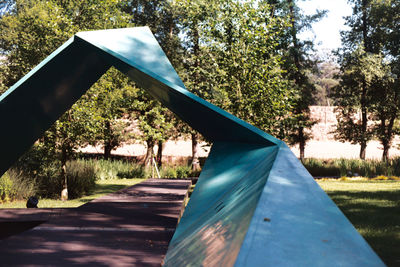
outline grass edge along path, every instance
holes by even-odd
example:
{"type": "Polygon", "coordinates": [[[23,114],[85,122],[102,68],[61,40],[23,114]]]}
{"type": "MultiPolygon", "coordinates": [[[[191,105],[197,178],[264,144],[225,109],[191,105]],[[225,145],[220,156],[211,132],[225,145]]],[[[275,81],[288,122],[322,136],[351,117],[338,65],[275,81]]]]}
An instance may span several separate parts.
{"type": "Polygon", "coordinates": [[[322,179],[317,181],[319,184],[338,206],[374,250],[388,266],[400,266],[400,181],[380,181],[365,179],[351,179],[344,181],[336,179],[322,179]]]}
{"type": "MultiPolygon", "coordinates": [[[[40,199],[39,201],[38,208],[73,208],[78,207],[84,204],[102,196],[136,184],[147,179],[141,178],[133,178],[131,179],[115,179],[101,180],[97,180],[95,188],[91,194],[76,199],[72,199],[67,201],[63,201],[55,199],[40,199]]],[[[7,203],[0,204],[0,208],[26,208],[26,200],[20,200],[7,203]]]]}

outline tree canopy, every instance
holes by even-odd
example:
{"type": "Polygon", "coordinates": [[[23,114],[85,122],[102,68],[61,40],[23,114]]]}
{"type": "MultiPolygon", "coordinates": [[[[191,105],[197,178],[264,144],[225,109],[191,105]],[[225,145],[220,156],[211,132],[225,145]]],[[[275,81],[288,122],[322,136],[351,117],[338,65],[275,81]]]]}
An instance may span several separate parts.
{"type": "MultiPolygon", "coordinates": [[[[305,143],[311,137],[310,129],[314,122],[310,119],[308,106],[317,103],[338,105],[339,121],[336,136],[339,140],[361,144],[360,158],[365,158],[366,143],[373,138],[378,138],[384,147],[383,159],[388,159],[388,150],[398,130],[399,104],[398,80],[400,59],[399,33],[395,28],[399,21],[400,4],[395,1],[383,0],[351,0],[353,14],[345,19],[350,30],[342,32],[343,48],[337,52],[338,62],[322,62],[314,56],[313,41],[299,39],[299,34],[325,15],[326,11],[318,11],[312,15],[304,15],[295,0],[227,0],[177,0],[173,1],[117,0],[97,0],[86,2],[51,0],[9,0],[0,2],[0,92],[5,91],[75,33],[79,31],[137,26],[149,26],[185,84],[188,90],[260,128],[292,144],[300,144],[300,158],[304,157],[305,143]]],[[[107,159],[112,150],[130,139],[144,142],[148,149],[145,163],[149,165],[152,159],[155,145],[159,147],[157,162],[161,163],[163,142],[180,134],[190,137],[194,143],[192,164],[195,170],[199,167],[196,149],[198,142],[202,137],[183,123],[115,69],[110,69],[40,140],[64,162],[74,154],[77,148],[85,144],[98,144],[104,146],[104,154],[107,159]],[[124,130],[129,120],[137,120],[141,135],[131,136],[124,130]]]]}

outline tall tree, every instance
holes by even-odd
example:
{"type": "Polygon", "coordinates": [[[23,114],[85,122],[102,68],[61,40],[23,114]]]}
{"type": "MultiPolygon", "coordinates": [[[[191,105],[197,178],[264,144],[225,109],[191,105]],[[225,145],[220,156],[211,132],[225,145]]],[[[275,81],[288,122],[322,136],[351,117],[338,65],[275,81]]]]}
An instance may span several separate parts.
{"type": "MultiPolygon", "coordinates": [[[[353,6],[353,12],[352,16],[346,17],[346,23],[351,29],[348,31],[341,32],[342,38],[342,42],[344,45],[342,58],[351,57],[351,53],[355,51],[361,43],[363,45],[365,52],[372,53],[374,49],[372,39],[369,34],[371,26],[368,14],[368,11],[370,7],[370,0],[352,0],[353,6]]],[[[360,144],[360,158],[365,160],[367,143],[372,137],[368,130],[368,106],[367,93],[368,89],[367,81],[361,79],[360,90],[359,107],[361,111],[361,119],[360,123],[355,123],[352,121],[348,121],[348,127],[352,127],[353,124],[359,132],[359,134],[356,142],[360,144]]],[[[340,126],[337,131],[341,131],[340,126]]],[[[346,59],[342,59],[342,61],[346,61],[346,59]]]]}
{"type": "Polygon", "coordinates": [[[304,157],[306,141],[311,137],[307,130],[315,123],[310,118],[309,105],[313,104],[313,97],[316,89],[312,81],[310,75],[315,66],[316,62],[312,58],[309,53],[313,51],[313,42],[309,40],[300,40],[299,35],[302,31],[310,28],[312,24],[320,20],[326,13],[326,11],[317,11],[312,15],[304,15],[297,5],[297,1],[293,0],[273,0],[268,1],[274,8],[274,16],[287,16],[289,20],[289,24],[286,29],[285,36],[280,41],[280,47],[283,54],[284,62],[284,67],[286,71],[286,78],[292,83],[288,85],[293,87],[296,93],[297,97],[294,103],[293,113],[285,122],[286,127],[284,136],[290,144],[299,144],[301,161],[304,157]]]}
{"type": "MultiPolygon", "coordinates": [[[[280,131],[281,120],[288,116],[293,96],[292,92],[283,78],[282,61],[277,49],[278,40],[282,35],[286,20],[281,17],[272,17],[269,5],[264,1],[238,1],[234,0],[226,1],[219,0],[209,1],[197,0],[199,1],[181,0],[175,2],[176,10],[179,10],[180,25],[184,39],[183,47],[185,52],[184,61],[185,71],[181,73],[186,85],[189,90],[203,98],[231,112],[240,118],[245,120],[262,129],[274,134],[280,131]]],[[[195,152],[198,136],[195,132],[191,132],[193,147],[195,152]]],[[[192,165],[195,166],[196,159],[194,151],[192,165]]]]}
{"type": "Polygon", "coordinates": [[[400,93],[399,66],[400,49],[399,36],[397,28],[400,21],[400,4],[398,1],[384,0],[377,1],[371,1],[371,7],[369,11],[369,18],[371,26],[371,34],[375,50],[374,51],[375,55],[378,59],[375,68],[379,68],[382,73],[382,78],[377,80],[372,103],[372,109],[373,120],[379,122],[375,122],[375,135],[381,143],[383,147],[382,160],[389,160],[389,151],[394,135],[399,133],[398,121],[400,113],[400,93]]]}
{"type": "Polygon", "coordinates": [[[157,101],[149,97],[144,91],[140,90],[138,93],[138,97],[134,108],[134,112],[139,121],[139,128],[142,134],[138,137],[146,143],[147,149],[145,157],[144,162],[146,169],[150,169],[153,163],[152,162],[154,158],[154,149],[155,145],[164,142],[168,137],[169,131],[173,124],[172,123],[167,115],[167,110],[161,107],[157,101]]]}
{"type": "Polygon", "coordinates": [[[345,88],[336,87],[335,97],[340,110],[339,119],[343,118],[337,130],[338,136],[342,138],[346,136],[346,140],[360,144],[360,158],[364,160],[367,143],[374,135],[378,137],[384,147],[382,159],[387,160],[391,141],[396,129],[394,129],[395,121],[398,116],[398,85],[396,74],[399,51],[398,39],[394,42],[396,27],[395,22],[399,6],[396,1],[382,0],[352,0],[353,8],[353,14],[345,19],[350,29],[341,33],[344,46],[339,52],[342,75],[341,85],[345,88]],[[359,110],[361,114],[360,120],[355,120],[353,114],[359,110]],[[344,98],[349,95],[353,95],[353,103],[344,98]]]}
{"type": "MultiPolygon", "coordinates": [[[[178,36],[179,30],[178,30],[176,17],[169,1],[153,0],[155,1],[139,0],[131,0],[126,2],[124,9],[125,12],[131,15],[131,21],[137,26],[149,26],[158,41],[174,67],[177,69],[182,61],[180,55],[180,41],[178,36]]],[[[154,101],[151,96],[144,92],[140,92],[135,105],[136,109],[133,113],[138,115],[139,123],[139,127],[142,131],[142,135],[140,138],[147,144],[147,151],[145,159],[145,165],[150,168],[153,155],[154,146],[158,143],[157,161],[160,165],[162,161],[162,154],[163,142],[171,137],[171,125],[173,124],[174,118],[168,110],[162,107],[158,101],[154,101]]]]}
{"type": "Polygon", "coordinates": [[[400,113],[400,92],[399,81],[396,76],[390,71],[390,65],[386,63],[382,60],[382,56],[378,55],[376,64],[373,68],[377,70],[374,75],[380,75],[379,79],[376,79],[372,100],[372,120],[375,121],[374,126],[374,133],[383,146],[382,161],[389,161],[389,150],[395,135],[400,133],[398,124],[398,120],[400,113]]]}
{"type": "Polygon", "coordinates": [[[91,88],[88,93],[88,101],[92,102],[96,109],[94,114],[97,115],[93,119],[98,121],[98,126],[96,130],[96,134],[92,137],[91,143],[96,144],[101,144],[104,149],[104,158],[109,160],[112,150],[120,146],[125,142],[129,140],[132,136],[124,131],[129,126],[131,119],[132,121],[131,111],[138,93],[138,89],[134,85],[127,77],[114,68],[112,68],[102,76],[91,88]]]}
{"type": "MultiPolygon", "coordinates": [[[[0,18],[0,51],[5,58],[4,63],[0,67],[2,74],[2,84],[8,88],[76,32],[81,30],[110,28],[128,25],[128,17],[121,10],[122,1],[117,0],[109,1],[100,0],[90,1],[90,3],[72,1],[61,1],[55,0],[49,1],[15,0],[0,18]]],[[[83,98],[78,104],[61,117],[45,135],[46,137],[42,139],[49,149],[56,148],[55,152],[59,155],[62,167],[60,172],[64,187],[62,196],[67,198],[67,184],[65,172],[66,162],[76,147],[83,139],[90,130],[82,131],[83,127],[95,127],[93,116],[89,115],[94,113],[92,104],[84,102],[88,98],[83,98]]]]}
{"type": "Polygon", "coordinates": [[[367,117],[367,109],[371,109],[375,90],[376,92],[377,81],[383,77],[384,73],[381,68],[380,58],[370,53],[366,53],[362,46],[351,54],[346,56],[341,62],[341,78],[338,86],[334,88],[334,96],[337,107],[338,115],[337,114],[338,123],[335,136],[338,140],[345,141],[349,141],[355,144],[360,144],[360,158],[365,160],[365,149],[368,141],[373,139],[374,131],[371,123],[365,124],[372,114],[369,111],[369,117],[367,117]],[[361,114],[357,115],[359,110],[361,110],[361,114]]]}
{"type": "Polygon", "coordinates": [[[219,88],[219,96],[227,96],[220,101],[232,113],[242,119],[247,121],[263,130],[273,134],[279,134],[281,126],[281,121],[288,116],[292,106],[293,92],[283,77],[282,58],[278,50],[279,41],[283,35],[287,20],[281,17],[271,15],[271,7],[264,1],[232,1],[220,1],[220,8],[209,32],[211,51],[215,56],[215,65],[218,69],[215,73],[216,83],[219,88]]]}
{"type": "MultiPolygon", "coordinates": [[[[178,0],[173,2],[173,7],[176,11],[180,31],[184,38],[182,38],[182,49],[183,62],[179,72],[187,88],[193,93],[211,102],[215,100],[210,92],[212,91],[213,80],[210,74],[214,70],[210,70],[210,62],[214,59],[207,45],[204,45],[206,41],[205,34],[205,28],[210,25],[210,21],[215,18],[216,6],[218,1],[209,1],[199,0],[195,1],[189,0],[178,0]]],[[[198,171],[200,167],[198,148],[198,144],[202,137],[199,133],[181,121],[177,119],[178,126],[184,134],[190,136],[192,143],[192,155],[190,163],[193,171],[198,171]]]]}

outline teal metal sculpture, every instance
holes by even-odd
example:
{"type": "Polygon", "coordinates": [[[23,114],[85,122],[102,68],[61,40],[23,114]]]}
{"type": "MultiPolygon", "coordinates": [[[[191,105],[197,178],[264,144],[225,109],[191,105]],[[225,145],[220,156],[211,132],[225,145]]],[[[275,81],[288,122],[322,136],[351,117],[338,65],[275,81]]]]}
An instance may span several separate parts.
{"type": "Polygon", "coordinates": [[[276,266],[329,266],[385,266],[382,262],[336,206],[322,190],[284,143],[215,106],[188,92],[149,29],[142,27],[78,33],[53,53],[0,97],[0,121],[4,128],[0,133],[2,151],[0,161],[0,174],[4,173],[19,156],[25,151],[103,74],[113,65],[120,70],[191,126],[214,143],[195,189],[171,242],[164,262],[165,266],[276,266]]]}

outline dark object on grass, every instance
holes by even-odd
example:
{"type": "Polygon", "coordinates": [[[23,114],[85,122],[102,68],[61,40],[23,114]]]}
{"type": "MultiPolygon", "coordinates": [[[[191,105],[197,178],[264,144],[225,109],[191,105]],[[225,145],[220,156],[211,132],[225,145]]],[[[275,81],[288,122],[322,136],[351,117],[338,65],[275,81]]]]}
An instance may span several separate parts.
{"type": "Polygon", "coordinates": [[[33,196],[29,197],[29,198],[26,205],[27,208],[38,208],[37,206],[39,201],[37,197],[33,196]]]}

